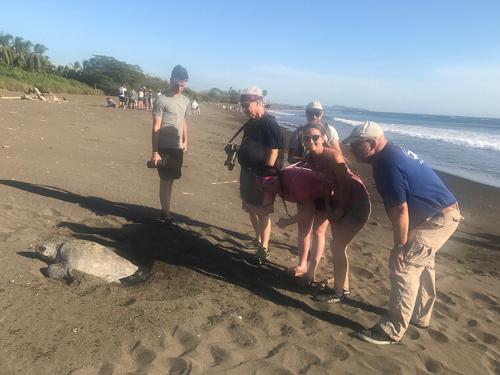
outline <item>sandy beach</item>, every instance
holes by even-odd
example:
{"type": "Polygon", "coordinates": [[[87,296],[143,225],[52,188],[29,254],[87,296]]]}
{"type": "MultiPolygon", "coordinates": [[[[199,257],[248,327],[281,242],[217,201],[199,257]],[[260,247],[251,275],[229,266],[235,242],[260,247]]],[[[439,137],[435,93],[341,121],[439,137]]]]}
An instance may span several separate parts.
{"type": "MultiPolygon", "coordinates": [[[[389,282],[388,256],[392,243],[391,230],[368,167],[352,163],[352,169],[363,177],[372,197],[373,211],[369,222],[350,246],[352,301],[327,306],[311,299],[310,291],[283,271],[296,263],[296,228],[284,230],[273,227],[270,264],[260,268],[245,263],[241,245],[251,240],[252,229],[246,214],[242,211],[238,191],[238,168],[231,172],[224,167],[224,144],[241,124],[233,114],[202,102],[201,115],[189,118],[189,145],[181,180],[174,184],[173,207],[178,224],[169,232],[159,222],[158,173],[145,167],[151,151],[151,112],[105,108],[104,97],[69,96],[70,103],[56,104],[16,100],[0,100],[0,259],[3,271],[0,276],[0,374],[441,374],[500,374],[499,324],[500,302],[500,255],[500,190],[448,175],[441,175],[459,200],[465,220],[437,257],[438,297],[431,326],[423,331],[412,326],[400,344],[382,348],[350,337],[353,330],[372,325],[387,306],[389,282]],[[81,238],[106,245],[141,267],[147,278],[127,285],[110,284],[79,274],[68,284],[44,277],[45,263],[34,256],[34,247],[40,240],[81,238]]],[[[332,276],[332,266],[328,253],[321,266],[321,277],[332,276]]],[[[286,215],[281,201],[277,199],[274,219],[286,215]]]]}

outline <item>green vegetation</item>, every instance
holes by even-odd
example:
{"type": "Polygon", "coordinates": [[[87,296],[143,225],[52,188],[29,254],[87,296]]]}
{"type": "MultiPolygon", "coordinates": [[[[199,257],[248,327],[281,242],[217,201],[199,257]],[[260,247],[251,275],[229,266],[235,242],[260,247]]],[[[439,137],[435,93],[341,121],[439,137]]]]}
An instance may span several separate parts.
{"type": "MultiPolygon", "coordinates": [[[[45,45],[32,42],[19,37],[8,34],[0,33],[0,88],[16,91],[24,91],[35,86],[42,90],[57,93],[82,94],[98,94],[117,95],[118,88],[124,83],[129,89],[133,88],[137,90],[143,86],[150,88],[156,92],[159,90],[163,91],[169,88],[169,82],[165,80],[145,74],[139,66],[126,63],[109,56],[95,55],[89,59],[64,66],[63,65],[55,66],[45,54],[48,49],[45,45]]],[[[231,87],[226,91],[215,88],[203,93],[197,93],[188,88],[184,93],[190,98],[196,97],[200,100],[215,102],[239,103],[240,92],[231,87]]]]}
{"type": "Polygon", "coordinates": [[[102,91],[98,90],[97,91],[85,84],[72,79],[68,79],[54,73],[42,72],[31,72],[18,68],[0,65],[0,88],[2,88],[13,91],[25,91],[34,86],[44,91],[55,93],[80,94],[102,94],[102,91]]]}

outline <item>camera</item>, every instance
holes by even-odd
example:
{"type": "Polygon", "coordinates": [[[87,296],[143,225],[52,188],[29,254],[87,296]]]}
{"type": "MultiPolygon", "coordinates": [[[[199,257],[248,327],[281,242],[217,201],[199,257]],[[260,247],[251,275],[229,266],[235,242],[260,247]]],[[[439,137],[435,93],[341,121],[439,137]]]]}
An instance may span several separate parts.
{"type": "Polygon", "coordinates": [[[238,150],[238,145],[236,144],[229,143],[225,146],[224,150],[227,155],[227,157],[224,163],[225,167],[226,165],[229,171],[233,170],[236,161],[238,150]]]}
{"type": "Polygon", "coordinates": [[[158,161],[157,165],[154,165],[152,161],[150,160],[148,160],[146,164],[147,168],[161,168],[165,167],[168,159],[167,157],[163,157],[162,159],[158,161]]]}

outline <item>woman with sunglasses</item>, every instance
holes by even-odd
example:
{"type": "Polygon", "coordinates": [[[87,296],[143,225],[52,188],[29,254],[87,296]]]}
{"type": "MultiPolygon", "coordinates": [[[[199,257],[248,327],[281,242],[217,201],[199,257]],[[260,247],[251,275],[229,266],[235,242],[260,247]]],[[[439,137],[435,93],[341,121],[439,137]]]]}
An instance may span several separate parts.
{"type": "Polygon", "coordinates": [[[314,124],[310,124],[304,127],[303,140],[304,146],[308,152],[306,159],[308,167],[322,175],[327,183],[330,192],[325,199],[328,212],[328,216],[331,226],[332,239],[331,248],[334,266],[334,285],[333,290],[323,290],[314,297],[323,302],[332,303],[341,301],[350,294],[349,283],[349,264],[347,254],[347,246],[362,228],[367,221],[370,213],[370,202],[368,193],[360,177],[353,174],[347,166],[340,148],[329,148],[324,145],[324,129],[314,124]]]}

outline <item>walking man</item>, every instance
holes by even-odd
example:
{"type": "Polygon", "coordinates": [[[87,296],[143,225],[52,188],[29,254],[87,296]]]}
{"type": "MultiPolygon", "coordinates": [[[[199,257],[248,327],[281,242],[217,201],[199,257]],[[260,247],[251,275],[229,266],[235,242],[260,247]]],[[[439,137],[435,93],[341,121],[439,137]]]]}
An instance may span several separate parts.
{"type": "Polygon", "coordinates": [[[157,97],[153,111],[152,146],[151,162],[156,165],[160,179],[159,197],[162,211],[161,218],[169,227],[172,225],[172,219],[170,206],[173,182],[181,177],[181,169],[183,162],[183,153],[187,150],[188,144],[188,140],[187,123],[186,118],[190,111],[190,102],[188,98],[182,94],[186,87],[188,76],[187,70],[182,65],[178,65],[173,68],[170,80],[170,90],[163,95],[157,97]]]}
{"type": "Polygon", "coordinates": [[[377,189],[383,200],[385,208],[392,225],[394,244],[389,261],[391,287],[388,311],[372,328],[359,332],[358,338],[376,344],[390,344],[400,342],[410,323],[422,329],[429,326],[434,303],[436,298],[435,281],[435,256],[437,252],[455,231],[462,217],[456,199],[433,170],[428,166],[414,153],[388,142],[381,127],[377,123],[369,121],[354,128],[351,134],[343,143],[350,144],[352,152],[358,161],[371,164],[377,189]]]}

